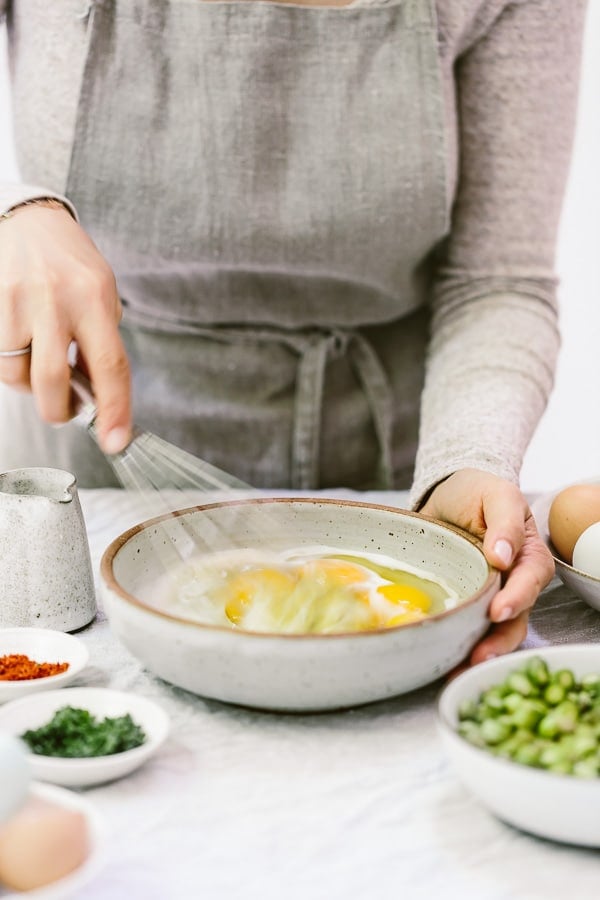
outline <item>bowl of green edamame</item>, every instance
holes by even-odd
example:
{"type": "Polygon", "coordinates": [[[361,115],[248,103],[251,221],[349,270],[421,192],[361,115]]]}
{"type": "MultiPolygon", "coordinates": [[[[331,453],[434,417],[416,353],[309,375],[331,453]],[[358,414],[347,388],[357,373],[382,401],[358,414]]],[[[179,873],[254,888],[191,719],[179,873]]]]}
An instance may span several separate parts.
{"type": "Polygon", "coordinates": [[[438,707],[438,724],[445,748],[462,782],[500,819],[527,832],[549,839],[583,846],[600,847],[600,644],[572,644],[518,652],[483,663],[461,674],[446,686],[440,695],[438,707]]]}

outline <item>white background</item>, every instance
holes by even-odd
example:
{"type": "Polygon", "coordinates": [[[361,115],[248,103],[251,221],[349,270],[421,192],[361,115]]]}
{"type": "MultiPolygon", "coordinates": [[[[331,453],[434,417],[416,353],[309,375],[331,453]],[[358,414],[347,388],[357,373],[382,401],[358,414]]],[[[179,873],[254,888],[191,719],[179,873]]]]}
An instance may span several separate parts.
{"type": "MultiPolygon", "coordinates": [[[[563,343],[554,393],[525,459],[522,475],[522,486],[525,491],[549,490],[577,480],[600,476],[600,134],[600,0],[589,0],[579,113],[573,160],[562,220],[557,266],[560,277],[561,317],[563,343]]],[[[5,36],[3,28],[0,41],[0,181],[17,179],[17,168],[12,147],[6,65],[5,36]]]]}

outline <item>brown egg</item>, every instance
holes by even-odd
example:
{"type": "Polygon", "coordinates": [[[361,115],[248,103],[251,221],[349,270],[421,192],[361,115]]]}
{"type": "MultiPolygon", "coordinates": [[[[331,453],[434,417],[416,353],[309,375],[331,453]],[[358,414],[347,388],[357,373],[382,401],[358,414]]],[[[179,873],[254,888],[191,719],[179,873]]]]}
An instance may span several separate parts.
{"type": "Polygon", "coordinates": [[[38,799],[31,799],[20,811],[0,827],[0,882],[9,888],[22,891],[31,890],[54,882],[78,868],[89,854],[89,836],[86,822],[82,813],[54,805],[38,799]]]}
{"type": "Polygon", "coordinates": [[[550,538],[560,557],[571,565],[573,549],[579,537],[591,524],[600,521],[600,484],[577,484],[566,488],[558,493],[551,504],[548,521],[548,526],[550,538]]]}

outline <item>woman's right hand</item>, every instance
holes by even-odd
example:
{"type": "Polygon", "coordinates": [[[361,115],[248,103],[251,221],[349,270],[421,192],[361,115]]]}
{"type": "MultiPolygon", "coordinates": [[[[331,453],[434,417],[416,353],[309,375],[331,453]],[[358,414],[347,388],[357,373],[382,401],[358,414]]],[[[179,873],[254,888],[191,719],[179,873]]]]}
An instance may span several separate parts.
{"type": "Polygon", "coordinates": [[[41,418],[50,423],[65,423],[72,415],[68,349],[72,341],[76,341],[79,357],[90,378],[97,403],[97,430],[101,446],[106,453],[116,453],[129,443],[131,431],[130,371],[126,352],[118,330],[121,308],[113,272],[90,238],[65,208],[32,204],[17,208],[10,217],[0,222],[0,350],[15,350],[32,344],[32,354],[0,358],[0,381],[17,389],[33,392],[41,418]]]}

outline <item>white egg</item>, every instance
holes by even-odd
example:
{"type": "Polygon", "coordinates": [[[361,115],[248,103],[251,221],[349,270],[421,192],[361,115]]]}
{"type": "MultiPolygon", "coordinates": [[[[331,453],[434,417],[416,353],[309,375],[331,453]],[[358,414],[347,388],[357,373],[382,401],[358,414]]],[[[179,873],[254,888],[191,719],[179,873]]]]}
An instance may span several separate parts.
{"type": "Polygon", "coordinates": [[[573,567],[596,578],[600,578],[600,522],[596,522],[583,531],[576,543],[573,552],[573,567]]]}
{"type": "Polygon", "coordinates": [[[0,823],[5,821],[22,806],[26,798],[31,778],[26,748],[22,742],[7,734],[0,734],[0,823]]]}

